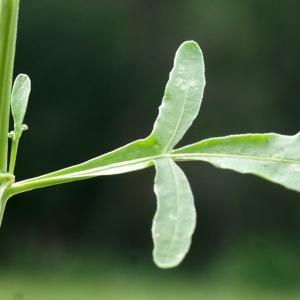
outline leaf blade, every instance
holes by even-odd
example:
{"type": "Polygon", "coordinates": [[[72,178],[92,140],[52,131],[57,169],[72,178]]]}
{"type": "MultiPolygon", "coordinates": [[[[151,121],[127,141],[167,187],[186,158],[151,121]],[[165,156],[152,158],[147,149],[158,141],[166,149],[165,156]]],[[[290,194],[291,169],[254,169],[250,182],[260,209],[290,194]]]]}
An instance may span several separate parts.
{"type": "Polygon", "coordinates": [[[11,108],[14,121],[17,132],[20,129],[23,124],[24,119],[27,108],[29,96],[31,89],[31,82],[28,76],[24,74],[19,74],[15,80],[12,90],[11,101],[11,108]]]}
{"type": "Polygon", "coordinates": [[[65,175],[74,173],[87,171],[107,166],[124,162],[124,163],[145,158],[154,156],[158,154],[157,148],[155,146],[153,140],[148,138],[135,141],[108,153],[89,160],[77,165],[62,169],[39,177],[39,178],[43,178],[55,176],[65,175]]]}
{"type": "Polygon", "coordinates": [[[161,149],[161,152],[165,153],[172,149],[181,139],[198,114],[202,100],[205,85],[204,66],[203,54],[198,44],[193,41],[189,41],[182,44],[177,51],[174,60],[174,66],[170,74],[168,83],[167,83],[162,103],[159,109],[159,114],[155,122],[152,132],[150,136],[154,138],[161,149]]]}
{"type": "Polygon", "coordinates": [[[242,173],[247,173],[252,174],[281,185],[289,189],[300,192],[300,133],[293,136],[287,136],[271,133],[269,134],[255,134],[233,135],[220,138],[215,138],[209,139],[178,149],[173,152],[175,156],[174,159],[179,161],[188,160],[197,160],[206,161],[219,168],[230,169],[242,173]]]}
{"type": "Polygon", "coordinates": [[[10,190],[12,195],[30,190],[74,181],[91,178],[98,176],[120,174],[134,171],[146,168],[153,165],[152,159],[158,155],[157,150],[152,139],[145,139],[143,140],[138,140],[115,150],[80,164],[76,165],[50,173],[40,176],[17,182],[13,184],[10,190]]]}
{"type": "Polygon", "coordinates": [[[156,170],[154,190],[157,197],[157,211],[153,221],[152,234],[154,245],[153,255],[154,261],[160,268],[169,268],[177,266],[183,259],[190,248],[191,238],[195,228],[196,222],[196,215],[193,196],[190,186],[186,177],[182,170],[169,158],[163,158],[154,161],[156,170]]]}

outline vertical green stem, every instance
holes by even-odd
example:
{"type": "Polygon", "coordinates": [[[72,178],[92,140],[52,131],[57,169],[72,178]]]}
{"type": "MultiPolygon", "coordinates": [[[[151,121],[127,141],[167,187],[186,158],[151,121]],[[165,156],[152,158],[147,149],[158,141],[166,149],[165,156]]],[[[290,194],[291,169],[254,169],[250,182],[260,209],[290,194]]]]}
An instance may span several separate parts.
{"type": "MultiPolygon", "coordinates": [[[[1,203],[2,208],[1,206],[0,217],[0,229],[1,227],[3,218],[6,204],[7,201],[5,200],[3,200],[3,203],[1,203]]],[[[2,199],[1,200],[2,202],[2,199]]]]}
{"type": "Polygon", "coordinates": [[[7,170],[8,135],[9,127],[10,99],[12,85],[13,67],[14,63],[17,28],[18,11],[19,5],[19,0],[0,0],[0,170],[7,170]]]}
{"type": "Polygon", "coordinates": [[[2,183],[0,186],[0,228],[2,223],[2,222],[5,209],[6,204],[9,197],[6,193],[6,189],[13,183],[7,180],[3,182],[2,183]]]}
{"type": "Polygon", "coordinates": [[[19,142],[19,138],[15,137],[17,138],[12,138],[11,154],[10,157],[9,172],[10,174],[14,174],[14,169],[16,161],[17,151],[19,142]]]}

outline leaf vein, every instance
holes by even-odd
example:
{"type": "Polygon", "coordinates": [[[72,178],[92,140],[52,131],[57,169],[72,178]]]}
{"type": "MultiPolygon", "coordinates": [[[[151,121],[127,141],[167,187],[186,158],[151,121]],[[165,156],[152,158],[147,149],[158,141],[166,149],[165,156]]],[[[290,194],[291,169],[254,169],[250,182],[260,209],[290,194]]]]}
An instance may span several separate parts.
{"type": "Polygon", "coordinates": [[[169,147],[172,142],[173,141],[178,129],[182,119],[184,112],[185,105],[187,100],[187,97],[190,87],[187,87],[185,94],[184,100],[182,106],[179,118],[176,125],[171,138],[170,139],[168,143],[164,149],[163,152],[165,152],[167,151],[169,147]]]}
{"type": "Polygon", "coordinates": [[[171,154],[170,157],[174,157],[175,160],[180,160],[181,157],[184,161],[186,157],[188,159],[191,157],[202,157],[200,156],[207,157],[211,157],[230,158],[235,158],[248,159],[264,161],[269,161],[276,162],[300,164],[300,159],[299,161],[291,159],[281,159],[269,157],[261,157],[251,156],[239,155],[223,154],[219,154],[201,153],[188,153],[184,154],[171,154]]]}

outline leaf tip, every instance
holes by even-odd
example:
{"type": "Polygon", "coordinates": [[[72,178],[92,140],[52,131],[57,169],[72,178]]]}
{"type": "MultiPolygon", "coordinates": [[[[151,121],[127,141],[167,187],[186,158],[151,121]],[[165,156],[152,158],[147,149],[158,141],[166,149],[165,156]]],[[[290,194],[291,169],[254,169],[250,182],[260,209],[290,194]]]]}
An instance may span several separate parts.
{"type": "Polygon", "coordinates": [[[178,253],[175,255],[174,256],[163,259],[161,257],[157,256],[155,252],[153,252],[153,258],[154,262],[159,268],[164,269],[168,269],[176,267],[182,262],[186,255],[186,253],[178,253]]]}

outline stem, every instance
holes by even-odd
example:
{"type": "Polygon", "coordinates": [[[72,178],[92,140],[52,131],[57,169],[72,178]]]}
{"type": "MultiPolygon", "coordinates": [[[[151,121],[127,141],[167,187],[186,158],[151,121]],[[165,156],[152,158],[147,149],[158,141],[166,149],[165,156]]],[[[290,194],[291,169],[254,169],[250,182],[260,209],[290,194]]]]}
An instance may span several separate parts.
{"type": "Polygon", "coordinates": [[[8,186],[9,186],[13,183],[12,182],[7,180],[2,182],[0,186],[0,228],[2,223],[5,208],[7,201],[9,198],[8,194],[6,193],[8,186]]]}
{"type": "Polygon", "coordinates": [[[12,137],[12,142],[10,158],[9,171],[10,174],[14,174],[14,170],[16,161],[17,151],[19,142],[19,138],[17,137],[13,138],[12,137]]]}
{"type": "Polygon", "coordinates": [[[19,0],[0,0],[0,169],[6,171],[7,169],[8,136],[9,126],[10,100],[12,81],[15,52],[17,29],[18,12],[19,4],[19,0]]]}
{"type": "MultiPolygon", "coordinates": [[[[0,220],[0,229],[1,227],[3,218],[6,204],[7,201],[5,199],[2,204],[1,202],[0,220]]],[[[2,203],[2,198],[1,201],[2,203]]]]}

